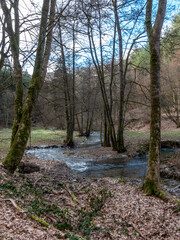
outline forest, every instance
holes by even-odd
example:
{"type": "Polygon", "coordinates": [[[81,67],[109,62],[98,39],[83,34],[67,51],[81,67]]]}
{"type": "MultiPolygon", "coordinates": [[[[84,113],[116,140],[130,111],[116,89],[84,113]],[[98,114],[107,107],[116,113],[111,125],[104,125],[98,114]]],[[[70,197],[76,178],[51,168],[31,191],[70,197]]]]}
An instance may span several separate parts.
{"type": "Polygon", "coordinates": [[[180,144],[179,140],[180,132],[180,5],[179,0],[103,0],[0,0],[0,163],[0,239],[51,239],[90,240],[105,239],[176,239],[180,239],[180,223],[179,219],[180,201],[180,144]]]}

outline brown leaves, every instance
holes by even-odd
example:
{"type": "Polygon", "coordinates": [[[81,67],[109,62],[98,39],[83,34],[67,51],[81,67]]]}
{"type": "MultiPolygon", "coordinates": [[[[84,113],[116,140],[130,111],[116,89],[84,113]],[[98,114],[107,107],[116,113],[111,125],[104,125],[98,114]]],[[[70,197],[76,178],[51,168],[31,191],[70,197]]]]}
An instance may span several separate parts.
{"type": "MultiPolygon", "coordinates": [[[[180,235],[179,228],[180,220],[178,215],[174,213],[175,202],[172,200],[167,203],[157,198],[147,196],[142,192],[134,187],[124,183],[120,183],[115,179],[106,178],[102,179],[83,179],[72,175],[66,165],[52,161],[43,160],[32,157],[26,157],[26,161],[29,160],[40,167],[40,171],[22,175],[34,182],[37,189],[46,190],[43,196],[43,198],[53,204],[57,204],[58,207],[63,210],[67,209],[71,223],[73,227],[73,232],[86,238],[78,227],[79,216],[78,211],[85,207],[87,211],[91,211],[90,206],[90,199],[96,196],[100,198],[99,191],[105,188],[112,193],[112,196],[109,195],[101,208],[102,214],[93,216],[92,224],[97,229],[92,229],[89,237],[93,240],[108,240],[131,239],[136,240],[147,239],[154,240],[158,239],[163,240],[180,240],[180,235]],[[72,193],[79,200],[77,202],[73,200],[72,193]],[[48,192],[51,187],[53,189],[48,192]]],[[[64,235],[68,230],[59,231],[51,226],[57,222],[57,216],[50,213],[44,213],[41,217],[51,225],[47,229],[35,220],[29,218],[27,211],[22,212],[16,208],[19,206],[24,210],[27,203],[34,199],[33,195],[29,196],[23,206],[23,199],[14,199],[10,201],[5,200],[5,192],[0,189],[0,238],[4,239],[22,240],[35,239],[42,240],[46,239],[50,240],[57,239],[56,235],[57,233],[60,239],[64,239],[64,235]]],[[[17,188],[24,183],[24,179],[20,173],[16,172],[14,176],[7,174],[0,164],[0,183],[12,182],[17,188]]]]}

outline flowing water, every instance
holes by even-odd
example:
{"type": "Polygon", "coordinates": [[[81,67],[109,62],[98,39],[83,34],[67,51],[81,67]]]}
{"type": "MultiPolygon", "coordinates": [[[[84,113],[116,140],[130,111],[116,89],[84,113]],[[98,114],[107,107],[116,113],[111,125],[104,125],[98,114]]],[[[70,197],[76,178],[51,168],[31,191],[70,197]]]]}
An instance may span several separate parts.
{"type": "MultiPolygon", "coordinates": [[[[110,158],[98,158],[94,159],[90,158],[85,158],[77,157],[72,154],[68,155],[68,148],[64,148],[58,147],[60,148],[41,148],[29,150],[28,149],[27,153],[43,159],[61,161],[65,162],[71,169],[73,171],[84,177],[115,177],[126,178],[124,177],[133,178],[139,178],[137,177],[145,178],[147,171],[147,163],[148,155],[143,155],[134,157],[130,159],[125,155],[120,154],[119,157],[114,159],[110,158]]],[[[95,132],[83,142],[78,145],[73,151],[78,151],[82,149],[89,149],[101,146],[100,145],[100,132],[95,132]]],[[[162,155],[166,157],[175,153],[175,149],[162,149],[162,155]]],[[[72,153],[72,149],[71,150],[72,153]]]]}

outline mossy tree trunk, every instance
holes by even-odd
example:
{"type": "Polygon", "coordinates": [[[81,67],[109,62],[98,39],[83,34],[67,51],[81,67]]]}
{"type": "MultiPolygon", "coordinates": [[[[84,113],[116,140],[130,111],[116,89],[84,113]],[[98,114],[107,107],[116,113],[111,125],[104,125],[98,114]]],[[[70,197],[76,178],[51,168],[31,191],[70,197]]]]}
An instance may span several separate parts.
{"type": "Polygon", "coordinates": [[[1,0],[0,2],[5,17],[5,21],[7,25],[6,30],[8,34],[10,40],[10,44],[13,60],[14,66],[13,74],[14,72],[14,79],[16,86],[15,100],[14,107],[14,118],[12,130],[11,143],[13,142],[19,126],[21,119],[22,115],[23,97],[23,89],[22,74],[22,70],[21,65],[19,59],[19,8],[19,0],[15,1],[12,5],[12,6],[14,10],[15,23],[14,25],[16,26],[13,26],[12,21],[10,10],[8,8],[5,0],[1,0]]]}
{"type": "MultiPolygon", "coordinates": [[[[55,9],[55,0],[44,0],[42,9],[41,22],[39,36],[38,45],[35,62],[34,70],[30,85],[25,101],[24,105],[22,109],[22,114],[19,125],[13,140],[9,151],[5,158],[2,161],[5,168],[6,168],[13,173],[16,169],[23,156],[26,145],[29,137],[31,125],[31,117],[32,109],[36,101],[46,75],[47,67],[48,62],[50,53],[52,38],[53,25],[54,21],[55,9]],[[48,21],[49,18],[49,23],[48,21]]],[[[3,9],[4,15],[5,13],[3,9]]]]}
{"type": "Polygon", "coordinates": [[[159,0],[159,4],[155,22],[153,27],[152,24],[152,10],[153,2],[152,0],[148,0],[146,8],[146,26],[148,37],[150,49],[150,76],[151,82],[150,86],[151,104],[151,111],[150,134],[150,144],[149,149],[148,170],[146,180],[143,187],[145,192],[150,195],[154,195],[159,196],[160,194],[160,175],[159,171],[160,159],[161,137],[161,106],[160,102],[161,98],[160,87],[160,36],[163,23],[165,15],[166,7],[167,0],[159,0]]]}

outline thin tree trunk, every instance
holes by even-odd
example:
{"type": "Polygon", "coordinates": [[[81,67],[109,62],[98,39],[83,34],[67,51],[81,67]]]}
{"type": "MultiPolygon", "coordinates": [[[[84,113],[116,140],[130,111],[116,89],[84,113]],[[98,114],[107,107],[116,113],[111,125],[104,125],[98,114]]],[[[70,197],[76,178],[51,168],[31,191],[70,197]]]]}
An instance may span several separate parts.
{"type": "MultiPolygon", "coordinates": [[[[70,147],[73,147],[74,145],[73,139],[74,125],[74,103],[74,96],[71,96],[69,83],[68,82],[68,78],[66,64],[64,49],[63,44],[61,28],[61,26],[59,23],[59,34],[61,51],[62,59],[63,75],[64,89],[65,103],[66,121],[66,137],[65,144],[70,147]]],[[[75,59],[74,50],[75,52],[74,44],[73,42],[73,90],[72,95],[74,95],[74,87],[75,69],[75,65],[74,67],[75,62],[74,57],[75,59]]]]}
{"type": "Polygon", "coordinates": [[[21,65],[19,59],[19,8],[18,10],[19,4],[19,0],[15,1],[13,5],[14,9],[15,21],[15,30],[13,30],[12,21],[10,11],[7,6],[5,0],[0,1],[3,12],[5,16],[5,21],[7,25],[7,26],[6,30],[9,36],[11,49],[12,53],[14,68],[14,78],[16,86],[16,90],[14,108],[14,118],[12,130],[11,143],[13,142],[19,126],[21,119],[22,115],[23,97],[23,91],[22,74],[22,70],[21,65]]]}
{"type": "MultiPolygon", "coordinates": [[[[107,118],[109,126],[111,141],[111,145],[112,143],[113,150],[117,150],[116,134],[115,131],[114,125],[111,114],[110,109],[104,82],[104,75],[103,75],[101,67],[99,63],[95,46],[93,36],[92,30],[90,25],[90,21],[88,18],[88,34],[90,49],[91,56],[95,67],[98,75],[98,79],[100,84],[101,94],[102,92],[102,97],[104,102],[104,106],[106,111],[107,118]]],[[[101,49],[101,58],[102,56],[102,47],[101,49]]]]}
{"type": "Polygon", "coordinates": [[[123,56],[122,39],[121,26],[120,26],[118,14],[117,9],[117,0],[113,1],[114,10],[115,20],[117,28],[119,43],[119,62],[120,80],[120,92],[119,111],[119,120],[117,138],[118,152],[122,152],[126,151],[126,149],[124,145],[124,97],[125,85],[125,81],[123,69],[123,56]]]}

